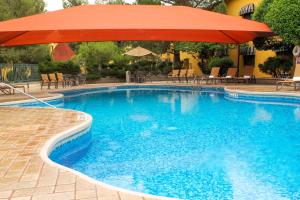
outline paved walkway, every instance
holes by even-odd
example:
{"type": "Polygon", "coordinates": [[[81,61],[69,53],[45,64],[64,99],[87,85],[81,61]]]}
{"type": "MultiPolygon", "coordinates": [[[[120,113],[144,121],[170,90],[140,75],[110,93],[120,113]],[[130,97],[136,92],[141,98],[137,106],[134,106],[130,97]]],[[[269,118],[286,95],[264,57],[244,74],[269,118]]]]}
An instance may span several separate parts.
{"type": "Polygon", "coordinates": [[[55,109],[17,108],[1,107],[0,110],[1,121],[0,126],[0,200],[5,200],[9,199],[16,200],[53,200],[67,200],[71,199],[94,200],[145,200],[147,199],[103,188],[90,183],[69,172],[52,167],[45,163],[40,156],[41,149],[47,140],[51,137],[83,122],[78,116],[78,112],[66,110],[55,109]]]}

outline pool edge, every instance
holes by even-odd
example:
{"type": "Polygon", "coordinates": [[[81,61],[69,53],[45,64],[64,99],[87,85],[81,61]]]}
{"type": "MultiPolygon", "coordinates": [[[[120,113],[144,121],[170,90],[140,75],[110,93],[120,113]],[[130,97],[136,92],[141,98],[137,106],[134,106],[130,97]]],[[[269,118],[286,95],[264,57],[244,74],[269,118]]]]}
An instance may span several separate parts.
{"type": "Polygon", "coordinates": [[[75,175],[88,182],[95,185],[100,186],[107,189],[132,195],[143,198],[147,198],[161,200],[174,200],[177,198],[171,198],[167,197],[159,196],[128,190],[107,184],[90,177],[80,172],[75,170],[59,164],[53,161],[49,158],[49,154],[55,149],[55,145],[56,145],[69,137],[73,136],[90,128],[92,124],[92,120],[93,120],[92,116],[86,113],[77,111],[75,112],[79,113],[83,120],[83,118],[84,118],[83,122],[69,129],[57,134],[51,138],[47,140],[45,144],[43,146],[40,152],[40,156],[45,163],[52,167],[64,170],[70,172],[75,175]]]}

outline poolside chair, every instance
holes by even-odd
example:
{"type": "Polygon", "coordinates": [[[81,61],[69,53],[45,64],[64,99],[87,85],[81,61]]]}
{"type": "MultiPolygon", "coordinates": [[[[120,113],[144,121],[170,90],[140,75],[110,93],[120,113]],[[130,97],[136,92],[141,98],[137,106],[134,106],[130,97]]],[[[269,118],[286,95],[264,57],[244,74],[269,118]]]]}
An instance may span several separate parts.
{"type": "Polygon", "coordinates": [[[221,77],[220,79],[222,83],[224,80],[227,84],[229,81],[234,81],[236,78],[237,72],[237,68],[228,68],[228,69],[227,73],[225,77],[221,77]]]}
{"type": "Polygon", "coordinates": [[[252,66],[245,66],[244,69],[244,76],[242,77],[237,78],[239,84],[240,81],[245,83],[249,83],[251,82],[256,83],[256,79],[254,75],[254,67],[252,66]]]}
{"type": "Polygon", "coordinates": [[[58,88],[58,84],[61,83],[63,84],[61,79],[59,82],[55,74],[54,73],[50,73],[52,74],[49,74],[50,86],[52,82],[53,84],[54,82],[55,88],[58,88]]]}
{"type": "MultiPolygon", "coordinates": [[[[77,77],[79,77],[79,84],[84,84],[85,86],[86,82],[86,76],[87,78],[86,74],[81,74],[77,77]]],[[[151,81],[152,83],[152,80],[151,81]]]]}
{"type": "Polygon", "coordinates": [[[278,90],[282,89],[283,86],[290,86],[294,87],[294,90],[297,90],[297,85],[299,84],[300,86],[300,68],[298,64],[295,68],[294,75],[292,79],[287,79],[278,81],[276,84],[276,90],[278,90]]]}
{"type": "Polygon", "coordinates": [[[183,81],[182,80],[182,79],[186,79],[188,69],[181,69],[179,73],[178,80],[179,78],[179,82],[183,81]]]}
{"type": "Polygon", "coordinates": [[[67,83],[67,80],[64,79],[64,77],[63,73],[56,73],[57,81],[57,88],[59,83],[62,84],[63,89],[66,85],[67,83]]]}
{"type": "Polygon", "coordinates": [[[213,67],[211,70],[211,72],[210,74],[207,78],[203,79],[207,82],[205,83],[208,84],[210,80],[213,85],[214,82],[215,84],[218,79],[219,81],[219,75],[220,67],[213,67]]]}
{"type": "Polygon", "coordinates": [[[179,70],[173,70],[169,73],[168,78],[169,79],[170,79],[174,82],[176,82],[176,78],[177,80],[179,76],[179,70]]]}
{"type": "Polygon", "coordinates": [[[43,87],[43,86],[47,85],[48,87],[48,89],[50,89],[51,83],[47,74],[41,74],[41,91],[43,87]]]}
{"type": "Polygon", "coordinates": [[[12,94],[12,89],[11,88],[4,85],[0,85],[0,92],[2,92],[4,94],[8,95],[12,94]]]}
{"type": "Polygon", "coordinates": [[[25,91],[25,86],[21,85],[12,85],[10,83],[10,87],[11,86],[14,88],[13,90],[12,88],[5,85],[2,85],[0,81],[0,92],[6,95],[7,95],[15,94],[15,89],[21,89],[22,89],[24,93],[25,91]]]}

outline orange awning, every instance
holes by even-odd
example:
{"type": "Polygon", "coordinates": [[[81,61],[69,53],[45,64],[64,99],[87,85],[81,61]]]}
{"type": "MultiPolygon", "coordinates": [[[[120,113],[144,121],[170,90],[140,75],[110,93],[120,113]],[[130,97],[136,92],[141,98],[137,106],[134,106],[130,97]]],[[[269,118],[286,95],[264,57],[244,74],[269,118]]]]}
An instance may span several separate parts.
{"type": "Polygon", "coordinates": [[[258,36],[263,36],[271,34],[270,28],[265,24],[240,18],[194,8],[179,6],[130,5],[85,5],[57,11],[40,14],[6,21],[0,23],[0,45],[8,46],[34,44],[57,43],[87,41],[124,41],[137,40],[160,41],[188,41],[209,42],[232,43],[237,44],[249,41],[258,36]]]}

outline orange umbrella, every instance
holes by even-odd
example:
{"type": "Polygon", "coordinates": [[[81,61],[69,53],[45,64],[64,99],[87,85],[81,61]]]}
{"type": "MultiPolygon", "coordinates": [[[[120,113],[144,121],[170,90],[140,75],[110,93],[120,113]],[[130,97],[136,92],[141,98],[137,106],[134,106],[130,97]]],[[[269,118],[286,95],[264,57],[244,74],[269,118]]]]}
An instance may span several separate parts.
{"type": "Polygon", "coordinates": [[[40,14],[2,22],[0,24],[0,45],[5,46],[69,42],[90,41],[124,41],[137,40],[160,41],[189,41],[230,43],[237,44],[247,42],[258,36],[264,36],[272,34],[270,28],[265,24],[240,18],[194,8],[179,6],[132,5],[85,5],[57,11],[40,14]]]}

